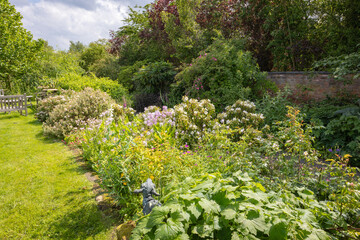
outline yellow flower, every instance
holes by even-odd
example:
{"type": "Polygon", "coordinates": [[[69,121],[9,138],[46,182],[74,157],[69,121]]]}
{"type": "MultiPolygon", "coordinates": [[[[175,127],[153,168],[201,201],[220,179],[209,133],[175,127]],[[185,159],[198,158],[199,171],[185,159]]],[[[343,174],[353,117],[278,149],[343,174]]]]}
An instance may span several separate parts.
{"type": "Polygon", "coordinates": [[[152,175],[149,177],[153,180],[154,180],[154,176],[152,175]]]}
{"type": "Polygon", "coordinates": [[[124,174],[122,172],[121,177],[124,177],[124,174]]]}
{"type": "Polygon", "coordinates": [[[353,157],[349,154],[345,154],[343,158],[348,159],[346,158],[353,157]]]}
{"type": "Polygon", "coordinates": [[[126,182],[122,182],[124,183],[122,184],[126,186],[128,184],[126,182]]]}

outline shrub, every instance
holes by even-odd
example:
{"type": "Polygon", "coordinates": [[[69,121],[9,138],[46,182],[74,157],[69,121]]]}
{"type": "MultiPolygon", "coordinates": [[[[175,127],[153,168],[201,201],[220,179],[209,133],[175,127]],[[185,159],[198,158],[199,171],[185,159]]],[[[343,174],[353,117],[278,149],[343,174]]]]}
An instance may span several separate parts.
{"type": "Polygon", "coordinates": [[[102,92],[99,90],[94,90],[90,88],[86,88],[86,89],[78,93],[74,93],[70,99],[66,103],[58,105],[51,111],[48,118],[43,126],[44,133],[48,135],[52,135],[57,137],[62,138],[79,129],[84,128],[88,125],[90,121],[101,118],[101,114],[110,109],[113,102],[111,98],[107,94],[102,92]]]}
{"type": "Polygon", "coordinates": [[[133,78],[135,73],[137,73],[142,66],[146,65],[147,61],[138,61],[133,64],[134,65],[126,66],[121,66],[118,73],[117,79],[119,83],[127,89],[128,89],[130,93],[134,92],[135,90],[135,88],[133,78]]]}
{"type": "Polygon", "coordinates": [[[147,107],[153,105],[161,105],[167,97],[168,91],[169,93],[170,84],[172,84],[176,73],[171,63],[165,62],[153,62],[143,66],[135,73],[132,79],[134,83],[136,95],[135,100],[136,109],[140,110],[139,108],[143,107],[147,107]]]}
{"type": "Polygon", "coordinates": [[[185,66],[183,70],[175,77],[177,81],[172,90],[171,98],[176,98],[180,95],[187,95],[192,98],[209,99],[214,103],[218,111],[222,111],[227,106],[231,105],[240,99],[244,100],[249,98],[254,99],[259,98],[268,88],[274,88],[275,85],[266,79],[266,73],[260,72],[259,68],[256,64],[250,53],[243,51],[243,46],[234,40],[232,41],[221,41],[219,40],[210,45],[205,51],[201,52],[198,58],[194,59],[190,65],[185,66]]]}
{"type": "Polygon", "coordinates": [[[168,93],[170,85],[173,81],[176,73],[171,63],[165,62],[154,62],[143,66],[139,69],[137,73],[135,73],[133,79],[135,86],[136,91],[146,93],[163,94],[168,93]]]}
{"type": "Polygon", "coordinates": [[[115,81],[111,80],[107,78],[98,78],[93,75],[80,75],[76,73],[69,73],[61,76],[56,79],[55,78],[56,86],[65,89],[70,89],[75,91],[79,91],[83,90],[88,87],[92,88],[97,90],[98,89],[109,94],[110,96],[118,102],[122,102],[128,100],[128,93],[126,89],[121,85],[115,81]]]}
{"type": "Polygon", "coordinates": [[[56,106],[66,103],[66,102],[70,99],[63,95],[59,96],[52,96],[44,99],[39,102],[35,115],[35,116],[39,121],[44,122],[49,118],[49,114],[53,111],[56,106]]]}
{"type": "Polygon", "coordinates": [[[225,112],[223,113],[218,114],[217,118],[219,119],[220,123],[225,124],[231,128],[234,129],[239,128],[256,127],[260,125],[263,122],[264,118],[262,114],[259,114],[255,113],[256,108],[255,104],[249,101],[244,101],[238,100],[233,105],[225,107],[225,112]]]}
{"type": "Polygon", "coordinates": [[[271,96],[269,93],[263,94],[265,95],[261,99],[257,101],[257,107],[260,113],[262,113],[264,117],[264,123],[270,126],[276,122],[285,120],[286,119],[287,109],[288,111],[287,106],[293,106],[293,104],[288,100],[288,96],[292,94],[291,93],[288,89],[283,90],[285,91],[280,91],[276,92],[275,96],[271,96]]]}
{"type": "Polygon", "coordinates": [[[360,166],[360,157],[359,159],[360,151],[360,107],[355,105],[341,106],[343,107],[325,104],[309,110],[308,112],[313,122],[320,122],[317,124],[325,126],[314,133],[317,139],[316,143],[316,147],[327,152],[323,154],[329,154],[328,149],[332,150],[339,149],[338,154],[344,155],[351,154],[350,163],[353,166],[360,166]]]}
{"type": "Polygon", "coordinates": [[[190,144],[197,143],[204,135],[205,131],[213,131],[213,127],[215,126],[215,119],[214,121],[215,113],[215,108],[213,104],[208,100],[203,100],[199,101],[195,99],[190,99],[185,96],[182,103],[174,107],[175,112],[176,130],[175,137],[182,143],[186,143],[190,144]]]}

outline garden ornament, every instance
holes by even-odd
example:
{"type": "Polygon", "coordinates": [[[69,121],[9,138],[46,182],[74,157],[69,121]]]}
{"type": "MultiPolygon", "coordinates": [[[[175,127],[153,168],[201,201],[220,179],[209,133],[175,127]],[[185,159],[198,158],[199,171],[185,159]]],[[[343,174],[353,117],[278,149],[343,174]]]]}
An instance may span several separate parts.
{"type": "Polygon", "coordinates": [[[144,184],[141,185],[141,189],[138,189],[134,190],[134,193],[142,193],[143,195],[143,214],[146,215],[150,213],[152,209],[156,206],[161,206],[161,203],[153,198],[152,195],[159,196],[161,195],[157,193],[155,189],[155,185],[149,177],[144,184]]]}

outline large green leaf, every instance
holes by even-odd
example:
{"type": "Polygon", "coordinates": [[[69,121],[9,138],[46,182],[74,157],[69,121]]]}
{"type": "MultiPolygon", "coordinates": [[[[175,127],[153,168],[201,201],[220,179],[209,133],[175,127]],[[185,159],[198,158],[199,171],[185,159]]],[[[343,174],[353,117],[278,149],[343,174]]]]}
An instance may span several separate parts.
{"type": "Polygon", "coordinates": [[[164,207],[155,207],[152,211],[151,213],[146,227],[149,228],[151,228],[164,222],[165,218],[168,214],[170,212],[170,208],[166,207],[162,206],[164,207]]]}
{"type": "Polygon", "coordinates": [[[234,209],[228,208],[226,209],[224,209],[221,213],[222,216],[224,216],[224,218],[228,220],[232,220],[235,219],[236,215],[236,211],[234,209]]]}
{"type": "Polygon", "coordinates": [[[287,226],[285,222],[280,222],[274,225],[270,228],[269,237],[270,240],[281,240],[286,239],[287,235],[287,226]]]}
{"type": "Polygon", "coordinates": [[[183,225],[180,221],[176,222],[170,218],[165,221],[167,222],[160,225],[155,232],[155,239],[166,240],[172,240],[178,237],[178,235],[179,235],[184,232],[183,225]]]}
{"type": "Polygon", "coordinates": [[[202,212],[202,210],[200,206],[194,203],[192,203],[188,208],[189,211],[191,211],[189,212],[193,214],[196,219],[198,219],[202,212]]]}
{"type": "Polygon", "coordinates": [[[240,224],[251,233],[256,236],[257,232],[257,231],[262,232],[266,234],[269,228],[264,219],[260,216],[257,218],[255,218],[251,220],[248,219],[243,217],[238,218],[236,221],[240,224]]]}
{"type": "Polygon", "coordinates": [[[324,231],[320,229],[313,229],[311,233],[306,239],[309,240],[327,240],[331,239],[329,235],[324,231]]]}
{"type": "Polygon", "coordinates": [[[209,237],[213,237],[214,230],[214,226],[205,224],[202,225],[198,224],[192,229],[192,233],[198,235],[203,238],[209,237]]]}
{"type": "Polygon", "coordinates": [[[207,198],[203,198],[199,201],[199,205],[203,208],[206,213],[216,213],[220,212],[220,207],[215,201],[206,199],[207,198]]]}

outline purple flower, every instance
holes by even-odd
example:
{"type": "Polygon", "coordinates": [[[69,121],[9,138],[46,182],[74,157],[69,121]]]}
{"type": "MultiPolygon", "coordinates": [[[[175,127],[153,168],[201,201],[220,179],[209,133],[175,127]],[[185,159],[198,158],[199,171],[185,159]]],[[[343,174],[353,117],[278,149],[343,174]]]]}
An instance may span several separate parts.
{"type": "Polygon", "coordinates": [[[221,159],[223,157],[221,156],[218,158],[221,159]]]}
{"type": "Polygon", "coordinates": [[[337,152],[340,152],[340,149],[336,149],[337,152]]]}
{"type": "Polygon", "coordinates": [[[333,151],[331,148],[327,150],[330,152],[334,152],[333,151]]]}
{"type": "Polygon", "coordinates": [[[186,144],[185,147],[186,148],[188,148],[190,146],[186,144]]]}
{"type": "Polygon", "coordinates": [[[208,156],[206,157],[211,158],[213,156],[208,156]]]}

